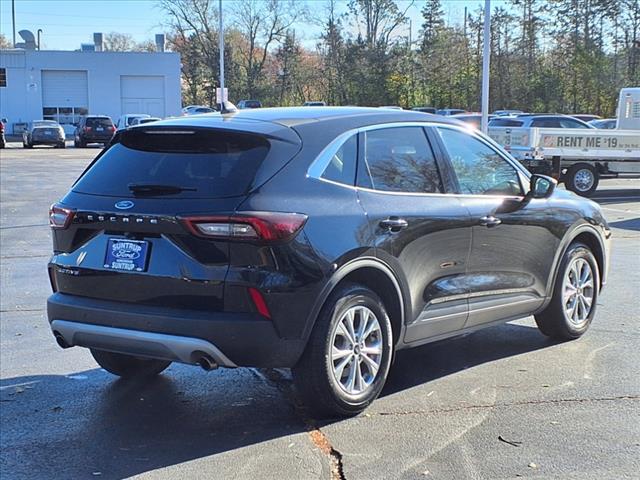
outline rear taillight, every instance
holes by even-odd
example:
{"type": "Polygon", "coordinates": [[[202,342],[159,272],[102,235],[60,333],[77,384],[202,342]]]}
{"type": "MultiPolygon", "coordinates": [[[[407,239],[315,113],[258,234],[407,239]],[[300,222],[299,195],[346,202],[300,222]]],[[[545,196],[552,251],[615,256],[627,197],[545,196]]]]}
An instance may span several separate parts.
{"type": "Polygon", "coordinates": [[[89,132],[91,131],[91,127],[85,126],[84,129],[85,132],[89,132]]]}
{"type": "Polygon", "coordinates": [[[182,218],[183,223],[190,232],[200,237],[239,240],[250,240],[271,242],[284,241],[291,239],[302,227],[307,219],[307,215],[296,213],[264,212],[245,212],[228,216],[198,216],[182,218]]]}
{"type": "Polygon", "coordinates": [[[49,210],[49,223],[51,228],[58,229],[64,229],[68,227],[72,220],[74,216],[74,211],[70,209],[64,207],[59,204],[52,204],[49,210]]]}

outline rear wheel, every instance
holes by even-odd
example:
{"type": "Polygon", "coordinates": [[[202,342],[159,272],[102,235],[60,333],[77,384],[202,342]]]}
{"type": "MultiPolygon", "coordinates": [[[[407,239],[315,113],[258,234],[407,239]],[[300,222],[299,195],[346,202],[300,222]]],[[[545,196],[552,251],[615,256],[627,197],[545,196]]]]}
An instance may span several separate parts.
{"type": "Polygon", "coordinates": [[[597,263],[592,253],[588,247],[578,242],[570,246],[564,256],[555,282],[552,300],[545,310],[535,316],[536,323],[543,334],[556,339],[567,340],[578,338],[586,332],[595,314],[600,280],[597,263]]]}
{"type": "Polygon", "coordinates": [[[349,284],[340,288],[331,295],[325,304],[314,327],[306,349],[300,361],[293,369],[294,382],[306,405],[318,416],[351,416],[360,413],[378,396],[384,385],[390,367],[393,350],[393,344],[391,324],[382,301],[374,292],[362,286],[349,284]]]}
{"type": "Polygon", "coordinates": [[[580,163],[572,166],[566,173],[564,181],[566,188],[578,194],[579,195],[589,197],[596,191],[599,183],[599,175],[597,169],[592,165],[585,163],[580,163]]]}
{"type": "Polygon", "coordinates": [[[148,359],[101,350],[91,349],[91,354],[99,365],[107,371],[115,375],[125,378],[148,377],[157,375],[166,369],[172,363],[169,361],[148,359]]]}

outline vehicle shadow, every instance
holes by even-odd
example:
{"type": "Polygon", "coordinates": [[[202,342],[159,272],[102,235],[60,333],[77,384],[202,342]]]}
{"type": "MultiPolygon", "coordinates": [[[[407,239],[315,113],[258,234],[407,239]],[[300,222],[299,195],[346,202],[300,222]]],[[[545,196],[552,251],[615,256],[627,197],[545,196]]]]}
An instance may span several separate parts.
{"type": "Polygon", "coordinates": [[[636,231],[640,231],[640,217],[629,219],[619,221],[609,222],[609,226],[621,229],[636,231]]]}
{"type": "MultiPolygon", "coordinates": [[[[121,479],[158,469],[253,446],[247,454],[227,457],[224,463],[228,477],[236,478],[239,473],[229,473],[229,462],[254,455],[276,454],[281,447],[267,446],[266,442],[308,431],[308,423],[293,406],[299,400],[289,397],[291,382],[289,375],[283,376],[280,386],[253,369],[220,370],[206,374],[196,368],[177,365],[159,377],[140,381],[117,380],[99,368],[70,375],[27,376],[0,380],[1,426],[2,431],[0,465],[13,478],[88,478],[121,479]]],[[[507,324],[461,337],[399,352],[382,396],[387,396],[481,364],[554,345],[533,327],[507,324]]],[[[323,426],[340,420],[336,419],[319,423],[323,426]]],[[[224,479],[221,461],[221,471],[214,473],[224,479]]]]}
{"type": "Polygon", "coordinates": [[[595,201],[603,205],[627,203],[635,203],[639,201],[640,193],[640,188],[636,189],[632,188],[622,189],[608,189],[600,187],[592,196],[591,200],[595,201]]]}
{"type": "MultiPolygon", "coordinates": [[[[69,376],[36,376],[8,379],[0,381],[0,400],[2,407],[0,465],[9,478],[86,478],[121,479],[162,468],[266,442],[306,431],[306,426],[276,388],[248,369],[222,370],[208,374],[190,367],[172,366],[167,373],[155,378],[139,381],[118,380],[99,369],[80,372],[69,376]]],[[[238,478],[243,467],[238,455],[230,457],[219,472],[211,472],[215,478],[238,478]],[[229,463],[236,459],[237,473],[230,469],[229,463]]],[[[266,449],[252,452],[263,456],[277,448],[260,445],[266,449]]],[[[250,460],[252,453],[247,453],[244,460],[250,460]]]]}
{"type": "Polygon", "coordinates": [[[398,352],[382,395],[387,396],[461,371],[479,365],[549,347],[557,343],[542,335],[536,327],[510,323],[486,329],[462,336],[429,344],[419,347],[398,352]]]}

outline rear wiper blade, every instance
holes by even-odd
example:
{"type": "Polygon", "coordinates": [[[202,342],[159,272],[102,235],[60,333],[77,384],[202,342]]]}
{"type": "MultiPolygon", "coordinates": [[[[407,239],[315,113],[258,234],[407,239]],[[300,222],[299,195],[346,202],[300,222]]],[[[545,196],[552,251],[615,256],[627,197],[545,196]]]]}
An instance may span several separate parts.
{"type": "Polygon", "coordinates": [[[129,190],[135,194],[164,195],[176,194],[185,191],[196,191],[196,188],[175,185],[161,184],[138,184],[130,183],[128,186],[129,190]]]}

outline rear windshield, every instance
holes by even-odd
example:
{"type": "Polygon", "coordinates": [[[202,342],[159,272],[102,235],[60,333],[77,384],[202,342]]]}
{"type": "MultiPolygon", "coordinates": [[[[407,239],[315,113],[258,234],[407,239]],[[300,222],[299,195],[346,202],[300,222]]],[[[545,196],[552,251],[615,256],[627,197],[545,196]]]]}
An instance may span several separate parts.
{"type": "Polygon", "coordinates": [[[173,130],[153,130],[127,131],[121,135],[120,141],[112,146],[94,162],[73,187],[74,192],[121,197],[135,197],[130,185],[161,185],[179,188],[183,191],[163,195],[163,198],[219,198],[242,195],[248,192],[258,169],[269,151],[269,142],[261,136],[220,130],[173,130]]]}
{"type": "Polygon", "coordinates": [[[499,119],[494,119],[490,121],[490,126],[495,127],[519,127],[523,125],[523,122],[518,120],[501,118],[499,119]]]}
{"type": "Polygon", "coordinates": [[[86,122],[86,126],[91,127],[110,127],[114,124],[110,118],[87,118],[86,122]]]}

